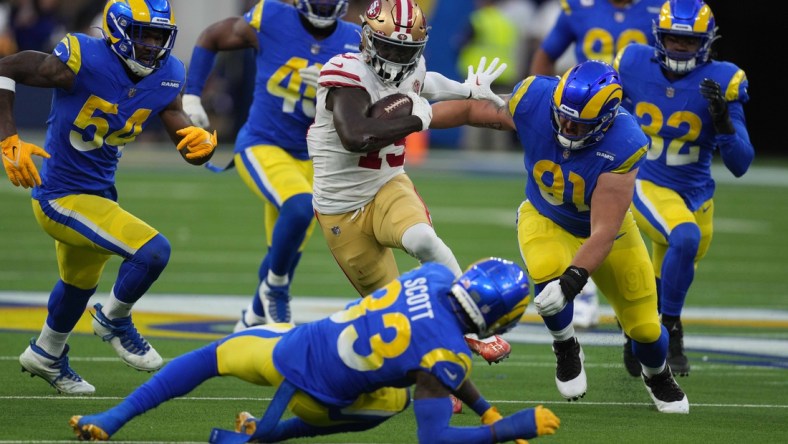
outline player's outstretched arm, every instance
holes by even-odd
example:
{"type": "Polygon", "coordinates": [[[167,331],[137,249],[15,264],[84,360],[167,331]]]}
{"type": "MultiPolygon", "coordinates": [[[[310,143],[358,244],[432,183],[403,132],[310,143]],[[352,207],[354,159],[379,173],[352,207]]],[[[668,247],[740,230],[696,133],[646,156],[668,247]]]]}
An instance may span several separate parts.
{"type": "Polygon", "coordinates": [[[172,141],[175,143],[178,150],[187,162],[194,165],[201,165],[211,159],[217,145],[217,136],[216,131],[211,133],[202,128],[193,125],[191,121],[182,108],[180,97],[176,97],[160,114],[163,123],[172,141]]]}
{"type": "MultiPolygon", "coordinates": [[[[459,389],[455,391],[455,395],[479,415],[481,419],[482,424],[486,425],[490,425],[498,421],[503,418],[496,407],[490,405],[475,385],[470,379],[466,379],[459,389]]],[[[526,440],[515,440],[516,444],[527,444],[526,440]]]]}
{"type": "Polygon", "coordinates": [[[416,376],[416,387],[414,393],[414,407],[418,429],[418,439],[420,443],[480,443],[503,442],[519,439],[527,439],[555,433],[561,421],[549,410],[540,406],[518,412],[513,415],[498,420],[491,425],[485,425],[474,427],[453,427],[449,425],[452,413],[451,402],[448,397],[449,391],[435,376],[425,372],[418,372],[416,376]]]}
{"type": "Polygon", "coordinates": [[[16,83],[39,87],[58,87],[69,90],[73,84],[75,74],[56,56],[35,51],[25,51],[0,59],[0,144],[4,169],[13,185],[28,188],[41,185],[40,175],[32,159],[32,154],[47,158],[49,154],[36,145],[22,141],[18,136],[13,111],[16,83]]]}
{"type": "Polygon", "coordinates": [[[435,129],[451,128],[465,125],[502,130],[515,130],[514,120],[508,110],[508,99],[507,97],[505,106],[499,106],[488,100],[470,100],[438,102],[432,105],[433,114],[430,128],[435,129]]]}

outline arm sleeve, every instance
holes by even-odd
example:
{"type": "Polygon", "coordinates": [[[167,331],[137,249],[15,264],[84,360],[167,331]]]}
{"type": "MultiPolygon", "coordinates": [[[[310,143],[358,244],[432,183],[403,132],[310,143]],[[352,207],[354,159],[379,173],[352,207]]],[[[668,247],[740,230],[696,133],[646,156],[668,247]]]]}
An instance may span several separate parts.
{"type": "Polygon", "coordinates": [[[418,399],[414,401],[414,409],[417,423],[419,443],[451,444],[460,442],[469,444],[478,443],[493,443],[492,427],[488,426],[464,427],[453,427],[449,425],[452,413],[451,402],[448,397],[444,398],[432,398],[418,399]]]}
{"type": "Polygon", "coordinates": [[[425,76],[424,87],[421,94],[423,97],[431,101],[456,100],[469,99],[471,94],[470,88],[466,85],[450,79],[436,72],[428,71],[425,76]]]}
{"type": "Polygon", "coordinates": [[[571,28],[568,17],[563,11],[556,22],[554,27],[542,42],[541,47],[553,61],[558,60],[573,42],[575,37],[571,28]]]}
{"type": "Polygon", "coordinates": [[[208,77],[212,71],[216,56],[216,53],[200,46],[195,46],[192,55],[187,74],[187,84],[185,88],[185,93],[200,96],[208,77]]]}
{"type": "Polygon", "coordinates": [[[728,107],[729,115],[735,129],[734,134],[717,134],[715,140],[723,159],[725,166],[732,172],[735,177],[740,177],[745,174],[754,158],[754,148],[751,143],[748,134],[744,117],[743,108],[740,102],[735,101],[733,102],[728,102],[728,107]]]}

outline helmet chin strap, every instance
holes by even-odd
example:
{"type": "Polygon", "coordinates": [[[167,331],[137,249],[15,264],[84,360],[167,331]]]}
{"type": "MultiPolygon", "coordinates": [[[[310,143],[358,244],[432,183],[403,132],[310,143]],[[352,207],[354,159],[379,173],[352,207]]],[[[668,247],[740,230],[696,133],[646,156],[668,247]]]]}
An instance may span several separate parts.
{"type": "Polygon", "coordinates": [[[692,58],[688,60],[677,60],[666,56],[665,59],[665,63],[670,70],[675,73],[680,74],[684,74],[689,72],[695,69],[696,65],[696,59],[692,58]]]}
{"type": "Polygon", "coordinates": [[[588,138],[588,136],[578,140],[571,140],[563,136],[560,133],[556,135],[557,140],[562,147],[571,150],[577,150],[583,148],[588,138]]]}
{"type": "Polygon", "coordinates": [[[135,61],[130,59],[123,59],[126,64],[132,72],[136,75],[141,77],[145,77],[151,74],[155,70],[152,68],[146,67],[135,61]]]}
{"type": "Polygon", "coordinates": [[[329,28],[336,23],[336,19],[331,19],[321,18],[308,16],[306,17],[310,24],[316,28],[323,29],[329,28]]]}

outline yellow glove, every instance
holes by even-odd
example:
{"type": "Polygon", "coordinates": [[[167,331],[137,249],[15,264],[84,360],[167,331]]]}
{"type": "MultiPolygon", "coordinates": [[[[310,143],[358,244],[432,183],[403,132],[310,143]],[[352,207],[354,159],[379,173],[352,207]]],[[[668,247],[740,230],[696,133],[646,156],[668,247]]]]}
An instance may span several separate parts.
{"type": "Polygon", "coordinates": [[[177,148],[187,161],[201,163],[208,160],[212,155],[217,144],[217,135],[215,130],[212,134],[201,128],[194,126],[190,126],[179,130],[175,133],[184,138],[178,143],[177,148]]]}
{"type": "MultiPolygon", "coordinates": [[[[490,425],[498,421],[504,417],[500,413],[496,407],[492,406],[481,416],[481,420],[482,424],[486,425],[490,425]]],[[[514,441],[518,444],[528,444],[528,441],[523,439],[517,439],[514,441]]]]}
{"type": "Polygon", "coordinates": [[[21,186],[24,188],[30,188],[41,185],[41,180],[37,169],[30,155],[37,155],[46,158],[51,156],[39,146],[20,140],[17,134],[6,137],[1,143],[3,164],[11,182],[16,186],[21,186]]]}
{"type": "Polygon", "coordinates": [[[560,425],[560,419],[550,410],[539,404],[535,409],[535,419],[538,436],[549,435],[555,434],[560,425]]]}

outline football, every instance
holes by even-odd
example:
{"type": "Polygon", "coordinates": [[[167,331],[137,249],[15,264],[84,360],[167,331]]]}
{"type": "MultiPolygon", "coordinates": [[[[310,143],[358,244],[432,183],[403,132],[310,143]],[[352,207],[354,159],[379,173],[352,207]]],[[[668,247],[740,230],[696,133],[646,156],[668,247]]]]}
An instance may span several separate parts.
{"type": "Polygon", "coordinates": [[[370,106],[368,114],[371,118],[385,119],[390,119],[403,117],[411,115],[413,102],[406,94],[396,93],[382,98],[370,106]]]}

